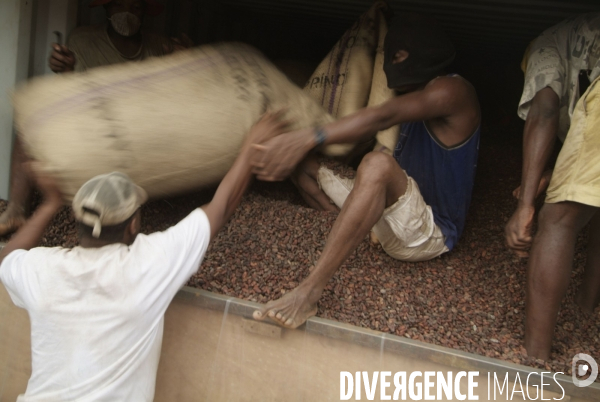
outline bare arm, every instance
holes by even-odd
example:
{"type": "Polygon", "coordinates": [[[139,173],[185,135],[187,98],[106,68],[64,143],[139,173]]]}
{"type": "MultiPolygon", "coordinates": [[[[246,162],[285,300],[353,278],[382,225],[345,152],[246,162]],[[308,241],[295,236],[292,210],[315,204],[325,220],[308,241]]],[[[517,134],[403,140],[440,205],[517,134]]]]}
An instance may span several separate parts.
{"type": "Polygon", "coordinates": [[[534,98],[525,123],[523,149],[523,169],[517,209],[509,221],[505,229],[505,235],[507,243],[519,256],[526,256],[532,241],[531,228],[535,211],[534,203],[543,173],[553,148],[558,128],[559,112],[559,98],[551,88],[547,87],[539,91],[534,98]]]}
{"type": "Polygon", "coordinates": [[[6,256],[16,249],[28,250],[38,245],[44,231],[48,226],[54,216],[63,204],[60,192],[53,179],[48,176],[40,174],[36,176],[36,181],[44,197],[44,201],[38,208],[33,215],[12,237],[8,243],[0,252],[0,265],[6,256]]]}
{"type": "Polygon", "coordinates": [[[524,132],[523,155],[523,168],[521,184],[521,191],[519,203],[524,205],[533,206],[538,186],[554,145],[558,129],[559,113],[559,100],[557,95],[551,88],[547,87],[538,92],[534,98],[526,122],[524,132]]]}
{"type": "MultiPolygon", "coordinates": [[[[464,108],[471,108],[476,100],[474,94],[464,81],[448,77],[441,77],[420,90],[396,97],[377,107],[363,109],[334,122],[327,124],[323,128],[327,135],[324,144],[348,143],[361,142],[372,138],[377,132],[403,122],[427,120],[452,116],[460,112],[464,108]]],[[[252,155],[253,172],[262,180],[282,180],[290,174],[298,163],[317,145],[314,128],[308,128],[284,134],[254,147],[255,151],[252,155]]]]}
{"type": "Polygon", "coordinates": [[[431,83],[424,88],[407,94],[395,97],[377,107],[363,109],[351,115],[329,124],[324,127],[328,135],[325,144],[356,142],[368,140],[378,132],[400,123],[411,121],[421,121],[447,117],[455,114],[457,110],[463,107],[463,103],[469,95],[464,82],[448,77],[441,77],[431,83]]]}
{"type": "Polygon", "coordinates": [[[208,218],[211,228],[211,241],[229,219],[239,204],[253,177],[249,162],[249,152],[252,143],[265,141],[281,133],[288,123],[279,121],[279,114],[266,114],[251,130],[246,139],[240,153],[232,167],[221,182],[211,202],[202,207],[208,218]]]}

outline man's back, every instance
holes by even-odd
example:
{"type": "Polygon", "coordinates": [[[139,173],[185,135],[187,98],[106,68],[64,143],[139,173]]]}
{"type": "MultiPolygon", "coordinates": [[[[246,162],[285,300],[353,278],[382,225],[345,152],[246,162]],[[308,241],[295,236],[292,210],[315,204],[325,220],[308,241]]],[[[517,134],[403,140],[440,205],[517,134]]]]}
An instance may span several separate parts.
{"type": "Polygon", "coordinates": [[[176,226],[166,231],[147,236],[139,235],[131,246],[120,243],[98,248],[39,248],[28,251],[18,250],[10,254],[3,263],[2,280],[16,305],[28,309],[32,327],[32,376],[22,401],[87,400],[101,401],[130,400],[152,400],[162,339],[164,313],[176,292],[198,268],[210,240],[210,228],[204,211],[196,210],[176,226]]]}

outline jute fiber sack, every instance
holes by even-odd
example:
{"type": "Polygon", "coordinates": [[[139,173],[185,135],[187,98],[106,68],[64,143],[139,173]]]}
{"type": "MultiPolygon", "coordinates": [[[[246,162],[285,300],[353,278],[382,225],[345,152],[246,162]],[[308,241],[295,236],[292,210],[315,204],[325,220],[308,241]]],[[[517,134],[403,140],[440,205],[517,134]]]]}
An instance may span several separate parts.
{"type": "MultiPolygon", "coordinates": [[[[341,38],[327,56],[319,65],[303,89],[319,102],[330,114],[339,119],[365,107],[376,106],[392,98],[395,94],[387,86],[387,81],[383,68],[383,44],[387,29],[385,14],[389,8],[385,2],[379,1],[374,4],[341,38]]],[[[397,142],[397,125],[377,134],[378,148],[384,145],[390,154],[397,142]]],[[[356,144],[337,144],[325,147],[323,152],[330,156],[341,156],[349,154],[356,144]]]]}
{"type": "Polygon", "coordinates": [[[93,176],[116,170],[124,172],[147,191],[150,197],[161,197],[187,191],[216,183],[223,178],[238,154],[245,136],[251,127],[267,109],[276,110],[287,106],[286,118],[293,122],[293,129],[324,124],[333,120],[320,105],[290,81],[253,48],[239,43],[200,47],[161,58],[94,69],[84,73],[66,74],[35,79],[18,89],[13,96],[16,126],[27,152],[56,177],[67,198],[71,199],[82,184],[93,176]]]}

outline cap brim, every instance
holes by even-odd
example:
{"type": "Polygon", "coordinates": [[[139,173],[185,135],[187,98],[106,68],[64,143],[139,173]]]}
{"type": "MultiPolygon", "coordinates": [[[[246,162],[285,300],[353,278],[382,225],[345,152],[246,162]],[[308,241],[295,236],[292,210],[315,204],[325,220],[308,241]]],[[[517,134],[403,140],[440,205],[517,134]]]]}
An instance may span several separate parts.
{"type": "Polygon", "coordinates": [[[136,184],[136,189],[138,202],[140,206],[142,205],[148,200],[148,196],[146,191],[141,187],[137,185],[136,184]]]}

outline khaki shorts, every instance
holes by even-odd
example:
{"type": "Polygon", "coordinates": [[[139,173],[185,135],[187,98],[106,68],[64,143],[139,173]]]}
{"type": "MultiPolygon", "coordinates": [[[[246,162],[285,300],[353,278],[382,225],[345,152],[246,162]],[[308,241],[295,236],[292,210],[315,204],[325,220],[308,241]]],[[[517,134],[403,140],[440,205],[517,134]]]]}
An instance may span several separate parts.
{"type": "Polygon", "coordinates": [[[570,128],[556,163],[545,202],[552,203],[567,201],[572,201],[600,208],[600,78],[597,78],[590,86],[578,102],[574,110],[570,128]]]}
{"type": "MultiPolygon", "coordinates": [[[[435,224],[431,208],[426,204],[421,195],[417,184],[412,178],[407,176],[408,180],[407,191],[394,204],[385,209],[381,218],[372,229],[387,254],[396,259],[404,261],[424,261],[432,259],[448,251],[445,245],[445,238],[439,227],[435,224]]],[[[318,182],[320,187],[336,206],[341,208],[353,187],[354,179],[341,178],[322,165],[318,172],[318,182]]]]}

